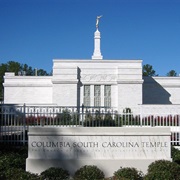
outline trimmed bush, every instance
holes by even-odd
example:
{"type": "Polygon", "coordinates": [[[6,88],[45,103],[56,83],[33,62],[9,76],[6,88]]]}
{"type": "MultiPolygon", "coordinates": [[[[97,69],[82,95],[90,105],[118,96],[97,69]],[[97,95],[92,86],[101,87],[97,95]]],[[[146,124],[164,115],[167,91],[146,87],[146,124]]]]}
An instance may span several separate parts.
{"type": "Polygon", "coordinates": [[[23,146],[19,148],[15,147],[16,146],[0,144],[0,179],[4,179],[2,180],[9,179],[17,179],[15,180],[22,179],[30,179],[31,174],[29,174],[26,172],[25,171],[25,161],[27,157],[27,146],[23,146]],[[27,177],[28,178],[23,178],[23,177],[27,177]]]}
{"type": "MultiPolygon", "coordinates": [[[[0,159],[0,180],[2,179],[3,180],[7,179],[8,180],[13,179],[18,180],[17,176],[18,176],[21,177],[23,177],[27,175],[25,171],[25,158],[21,157],[21,155],[17,153],[13,153],[7,152],[9,153],[1,154],[0,159]],[[16,171],[17,177],[13,175],[14,171],[16,171]]],[[[18,178],[21,179],[25,179],[23,178],[18,178]]],[[[29,179],[31,178],[26,178],[29,179]]]]}
{"type": "Polygon", "coordinates": [[[180,150],[175,148],[172,146],[171,151],[173,161],[179,164],[180,166],[180,150]]]}
{"type": "Polygon", "coordinates": [[[39,176],[35,174],[28,172],[27,172],[20,168],[9,168],[11,169],[6,169],[6,170],[3,175],[3,180],[40,180],[39,176]]]}
{"type": "Polygon", "coordinates": [[[86,165],[80,168],[80,169],[76,171],[74,176],[74,180],[100,180],[104,178],[104,174],[97,166],[91,165],[86,165]]]}
{"type": "Polygon", "coordinates": [[[69,178],[69,173],[68,171],[61,168],[58,168],[52,167],[42,172],[40,177],[43,179],[50,180],[65,180],[69,178]]]}
{"type": "Polygon", "coordinates": [[[115,179],[122,180],[142,180],[143,178],[143,174],[142,172],[137,170],[138,169],[126,167],[122,168],[122,166],[120,169],[115,172],[114,171],[114,175],[115,179]]]}
{"type": "Polygon", "coordinates": [[[146,176],[143,178],[146,180],[180,180],[180,167],[177,163],[166,160],[160,160],[156,161],[150,164],[148,168],[148,172],[146,176]]]}
{"type": "Polygon", "coordinates": [[[16,153],[6,153],[8,154],[4,154],[0,156],[0,172],[10,168],[12,167],[16,168],[20,168],[25,170],[25,158],[23,158],[20,154],[16,153]]]}

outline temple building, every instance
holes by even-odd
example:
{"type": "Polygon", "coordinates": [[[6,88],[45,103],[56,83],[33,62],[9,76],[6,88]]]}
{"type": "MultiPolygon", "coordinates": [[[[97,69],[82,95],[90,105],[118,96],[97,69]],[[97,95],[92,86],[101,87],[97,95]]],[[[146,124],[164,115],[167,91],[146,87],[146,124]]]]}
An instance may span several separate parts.
{"type": "Polygon", "coordinates": [[[53,59],[53,76],[17,76],[13,73],[5,73],[4,80],[4,104],[21,104],[46,105],[69,106],[78,106],[85,105],[83,106],[110,107],[118,109],[122,107],[139,107],[153,105],[157,107],[161,105],[165,107],[171,105],[175,106],[180,103],[180,77],[143,77],[142,72],[142,60],[109,60],[103,59],[100,47],[100,41],[101,35],[98,29],[98,24],[94,35],[94,51],[91,59],[77,60],[71,59],[53,59]]]}

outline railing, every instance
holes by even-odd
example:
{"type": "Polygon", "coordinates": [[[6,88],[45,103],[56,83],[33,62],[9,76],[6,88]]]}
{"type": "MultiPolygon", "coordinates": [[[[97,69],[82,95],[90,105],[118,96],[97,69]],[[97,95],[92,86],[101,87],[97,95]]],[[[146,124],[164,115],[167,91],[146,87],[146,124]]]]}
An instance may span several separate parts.
{"type": "Polygon", "coordinates": [[[115,108],[101,107],[87,107],[83,106],[79,107],[70,107],[48,106],[36,106],[16,105],[8,105],[2,104],[0,107],[0,142],[11,143],[17,144],[22,143],[22,144],[27,143],[27,134],[29,126],[48,126],[71,127],[75,127],[79,126],[86,127],[111,127],[141,127],[170,126],[172,135],[171,138],[171,143],[176,146],[180,146],[180,114],[169,114],[168,112],[155,114],[142,113],[144,112],[134,114],[130,108],[124,108],[122,112],[118,112],[115,108]]]}

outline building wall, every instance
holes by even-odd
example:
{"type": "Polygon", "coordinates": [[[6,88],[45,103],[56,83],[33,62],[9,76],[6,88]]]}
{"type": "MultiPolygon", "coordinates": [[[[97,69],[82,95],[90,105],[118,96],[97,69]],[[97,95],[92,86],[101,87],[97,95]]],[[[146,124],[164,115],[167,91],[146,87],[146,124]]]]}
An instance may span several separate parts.
{"type": "Polygon", "coordinates": [[[52,104],[52,86],[51,77],[45,76],[40,76],[42,77],[36,76],[15,76],[15,74],[13,73],[5,73],[4,80],[4,103],[17,104],[25,104],[23,103],[32,104],[52,104]]]}
{"type": "Polygon", "coordinates": [[[101,106],[104,106],[104,89],[105,85],[111,85],[111,106],[120,109],[120,107],[133,107],[141,105],[171,105],[180,104],[180,77],[142,77],[142,60],[58,60],[53,60],[53,76],[15,76],[14,73],[6,73],[4,77],[4,103],[23,104],[23,103],[30,104],[52,104],[62,106],[81,106],[84,102],[84,85],[90,85],[91,92],[90,105],[94,107],[94,85],[100,85],[101,89],[101,106]]]}
{"type": "Polygon", "coordinates": [[[139,84],[118,84],[118,107],[123,107],[121,106],[128,107],[137,106],[138,104],[142,104],[142,86],[139,86],[139,84]]]}
{"type": "Polygon", "coordinates": [[[143,104],[180,104],[180,94],[179,96],[180,90],[180,77],[144,77],[143,90],[143,104]]]}
{"type": "Polygon", "coordinates": [[[77,106],[77,84],[55,84],[57,85],[53,85],[53,104],[56,104],[62,106],[77,106]]]}
{"type": "Polygon", "coordinates": [[[53,99],[53,103],[62,106],[77,106],[78,104],[78,100],[79,98],[77,93],[78,91],[78,69],[76,64],[70,63],[54,63],[53,66],[53,75],[52,79],[53,89],[53,95],[52,93],[53,99]]]}
{"type": "Polygon", "coordinates": [[[58,105],[67,105],[71,104],[82,105],[84,101],[83,97],[84,95],[84,85],[90,85],[90,95],[91,93],[90,102],[90,106],[94,106],[94,88],[97,84],[101,86],[101,106],[104,106],[104,85],[111,85],[111,106],[116,107],[123,104],[131,104],[133,105],[138,104],[142,104],[142,82],[143,84],[142,75],[142,60],[53,60],[53,83],[57,83],[53,85],[53,103],[58,103],[58,105]],[[60,98],[57,92],[60,88],[56,88],[56,86],[59,86],[59,83],[63,83],[62,93],[60,98]],[[58,102],[56,101],[54,95],[59,98],[58,102]],[[72,83],[73,88],[68,86],[72,83]],[[75,89],[75,83],[77,87],[77,92],[75,89]],[[73,96],[70,98],[70,93],[73,96]],[[77,95],[77,100],[74,96],[77,95]],[[68,103],[66,99],[69,99],[68,103]]]}

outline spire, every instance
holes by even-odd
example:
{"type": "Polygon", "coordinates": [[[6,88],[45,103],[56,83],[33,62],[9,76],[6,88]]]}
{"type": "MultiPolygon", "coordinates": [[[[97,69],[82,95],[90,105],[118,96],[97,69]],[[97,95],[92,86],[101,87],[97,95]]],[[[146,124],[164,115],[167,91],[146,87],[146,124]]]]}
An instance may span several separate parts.
{"type": "Polygon", "coordinates": [[[100,33],[98,29],[99,25],[99,21],[102,16],[101,14],[101,16],[97,16],[96,21],[96,30],[94,34],[94,52],[92,58],[92,59],[96,60],[94,59],[103,59],[103,56],[101,55],[100,46],[100,40],[101,36],[100,38],[100,33]]]}
{"type": "Polygon", "coordinates": [[[93,59],[103,59],[103,56],[101,55],[100,46],[100,40],[101,36],[100,38],[100,31],[99,33],[98,28],[94,34],[94,52],[92,58],[93,59]]]}

